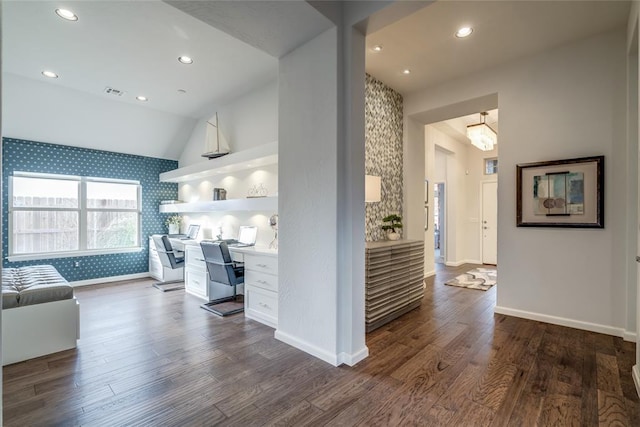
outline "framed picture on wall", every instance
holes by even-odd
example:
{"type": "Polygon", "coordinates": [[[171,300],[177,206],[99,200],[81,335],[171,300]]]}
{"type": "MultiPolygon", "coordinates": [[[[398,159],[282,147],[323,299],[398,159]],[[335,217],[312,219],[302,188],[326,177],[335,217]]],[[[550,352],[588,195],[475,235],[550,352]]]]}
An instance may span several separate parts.
{"type": "Polygon", "coordinates": [[[517,165],[516,183],[517,187],[517,227],[555,227],[578,228],[604,228],[604,156],[589,157],[522,164],[517,165]]]}

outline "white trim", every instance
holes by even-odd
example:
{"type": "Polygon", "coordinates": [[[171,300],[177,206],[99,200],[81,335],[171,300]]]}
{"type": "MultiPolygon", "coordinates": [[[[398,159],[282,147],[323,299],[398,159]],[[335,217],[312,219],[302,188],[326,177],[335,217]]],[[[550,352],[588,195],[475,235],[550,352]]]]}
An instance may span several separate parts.
{"type": "Polygon", "coordinates": [[[343,352],[339,353],[338,358],[338,364],[346,364],[349,366],[353,366],[366,358],[369,354],[368,347],[365,347],[355,353],[351,354],[343,352]]]}
{"type": "Polygon", "coordinates": [[[637,342],[637,333],[625,330],[624,333],[623,337],[624,341],[635,342],[637,342]]]}
{"type": "Polygon", "coordinates": [[[339,359],[338,354],[331,353],[312,344],[292,336],[279,330],[276,329],[274,337],[279,340],[303,351],[328,363],[334,366],[339,366],[339,359]]]}
{"type": "Polygon", "coordinates": [[[428,272],[427,271],[424,275],[425,280],[427,278],[435,275],[436,273],[436,271],[434,270],[428,272]]]}
{"type": "Polygon", "coordinates": [[[453,267],[457,267],[464,264],[478,264],[482,265],[483,264],[481,261],[477,260],[472,260],[466,259],[464,260],[452,262],[445,262],[445,265],[448,266],[453,267]]]}
{"type": "Polygon", "coordinates": [[[71,287],[78,287],[99,284],[122,281],[130,280],[134,280],[138,279],[151,277],[148,271],[143,273],[139,273],[124,275],[99,278],[78,281],[70,282],[71,287]]]}
{"type": "Polygon", "coordinates": [[[637,364],[632,367],[632,375],[638,396],[640,396],[640,370],[637,364]]]}
{"type": "Polygon", "coordinates": [[[625,335],[625,331],[623,328],[619,328],[606,325],[598,324],[560,317],[509,308],[500,306],[495,306],[494,311],[495,313],[533,320],[563,326],[620,337],[623,338],[625,335]]]}
{"type": "Polygon", "coordinates": [[[134,248],[118,248],[94,250],[69,251],[65,252],[32,254],[14,255],[7,256],[7,260],[10,262],[53,259],[64,258],[89,256],[115,254],[142,252],[145,248],[141,247],[136,247],[134,248]]]}

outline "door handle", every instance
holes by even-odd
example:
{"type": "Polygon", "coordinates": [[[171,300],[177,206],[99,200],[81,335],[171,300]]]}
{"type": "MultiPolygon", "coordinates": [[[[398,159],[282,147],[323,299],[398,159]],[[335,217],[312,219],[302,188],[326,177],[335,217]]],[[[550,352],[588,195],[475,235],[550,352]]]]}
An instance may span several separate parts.
{"type": "MultiPolygon", "coordinates": [[[[485,230],[489,228],[485,226],[485,227],[482,228],[485,229],[485,230]]],[[[640,262],[640,261],[639,260],[639,262],[640,262]]]]}
{"type": "Polygon", "coordinates": [[[636,262],[640,263],[640,256],[636,256],[636,262]]]}

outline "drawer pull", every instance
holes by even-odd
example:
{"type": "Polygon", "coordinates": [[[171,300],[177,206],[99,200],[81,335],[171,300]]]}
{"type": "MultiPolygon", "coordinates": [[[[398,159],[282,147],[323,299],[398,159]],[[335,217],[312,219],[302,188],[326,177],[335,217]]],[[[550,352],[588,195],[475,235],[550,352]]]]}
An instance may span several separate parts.
{"type": "Polygon", "coordinates": [[[270,283],[264,280],[257,280],[258,283],[264,284],[268,284],[270,283]]]}
{"type": "Polygon", "coordinates": [[[197,285],[201,284],[200,283],[199,281],[195,280],[193,280],[193,283],[197,285]]]}
{"type": "Polygon", "coordinates": [[[267,304],[260,302],[259,301],[259,305],[264,308],[271,309],[271,307],[267,304]]]}
{"type": "Polygon", "coordinates": [[[267,264],[257,264],[258,267],[264,268],[268,267],[267,264]]]}
{"type": "Polygon", "coordinates": [[[204,262],[205,260],[201,258],[196,258],[198,257],[194,258],[194,260],[199,261],[200,261],[204,262]]]}

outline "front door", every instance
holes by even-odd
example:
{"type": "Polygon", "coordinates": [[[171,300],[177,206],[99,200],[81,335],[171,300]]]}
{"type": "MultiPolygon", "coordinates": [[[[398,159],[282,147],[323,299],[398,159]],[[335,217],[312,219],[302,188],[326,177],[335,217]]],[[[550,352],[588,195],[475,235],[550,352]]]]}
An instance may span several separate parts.
{"type": "Polygon", "coordinates": [[[483,264],[497,264],[497,182],[482,182],[482,260],[483,264]]]}

